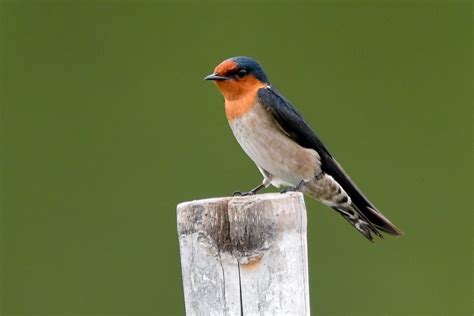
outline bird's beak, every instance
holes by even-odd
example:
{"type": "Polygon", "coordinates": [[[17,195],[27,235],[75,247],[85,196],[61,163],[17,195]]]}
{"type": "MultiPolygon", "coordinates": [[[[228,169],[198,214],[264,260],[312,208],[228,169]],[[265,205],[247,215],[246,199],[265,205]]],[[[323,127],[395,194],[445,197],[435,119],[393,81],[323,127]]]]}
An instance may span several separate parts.
{"type": "Polygon", "coordinates": [[[212,74],[211,74],[205,77],[204,80],[210,80],[217,81],[228,80],[229,78],[224,76],[220,76],[214,73],[212,74]]]}

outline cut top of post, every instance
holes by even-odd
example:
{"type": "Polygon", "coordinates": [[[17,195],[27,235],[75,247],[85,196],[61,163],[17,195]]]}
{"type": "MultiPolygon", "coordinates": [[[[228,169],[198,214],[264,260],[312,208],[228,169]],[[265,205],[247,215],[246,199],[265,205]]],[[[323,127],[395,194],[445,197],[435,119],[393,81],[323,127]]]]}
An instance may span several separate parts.
{"type": "Polygon", "coordinates": [[[307,265],[306,210],[302,193],[293,192],[285,194],[266,194],[238,197],[226,197],[192,201],[179,204],[177,208],[177,219],[186,309],[188,315],[215,314],[268,314],[309,315],[309,295],[307,265]]]}
{"type": "Polygon", "coordinates": [[[180,203],[177,208],[178,235],[199,234],[209,242],[209,247],[217,249],[213,251],[229,252],[237,258],[241,258],[265,251],[270,245],[282,232],[294,230],[306,234],[306,219],[304,199],[302,194],[297,192],[292,192],[284,194],[273,193],[248,196],[213,198],[180,203]]]}

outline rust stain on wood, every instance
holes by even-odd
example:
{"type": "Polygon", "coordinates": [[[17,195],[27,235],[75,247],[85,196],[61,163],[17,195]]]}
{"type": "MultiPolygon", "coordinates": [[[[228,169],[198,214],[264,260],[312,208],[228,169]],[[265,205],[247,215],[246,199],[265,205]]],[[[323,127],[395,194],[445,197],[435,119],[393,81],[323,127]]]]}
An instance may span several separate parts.
{"type": "Polygon", "coordinates": [[[262,256],[256,256],[249,258],[247,262],[246,263],[242,263],[241,266],[243,269],[249,272],[253,271],[260,267],[262,263],[262,256]]]}

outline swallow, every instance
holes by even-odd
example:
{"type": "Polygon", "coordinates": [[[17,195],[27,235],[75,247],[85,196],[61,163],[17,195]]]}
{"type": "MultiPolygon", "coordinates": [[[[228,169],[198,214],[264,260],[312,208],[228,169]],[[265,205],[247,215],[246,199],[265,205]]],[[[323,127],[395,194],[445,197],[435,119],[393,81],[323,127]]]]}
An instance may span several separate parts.
{"type": "Polygon", "coordinates": [[[241,56],[225,60],[217,66],[212,73],[203,79],[213,81],[224,97],[225,103],[225,113],[233,134],[244,151],[256,165],[263,177],[263,182],[248,192],[236,192],[236,195],[251,195],[271,185],[277,188],[285,188],[282,192],[293,191],[300,191],[330,207],[338,213],[369,240],[373,242],[373,234],[383,239],[381,231],[395,236],[402,235],[401,231],[393,224],[370,202],[338,163],[299,112],[288,100],[271,85],[261,65],[252,58],[241,56]]]}

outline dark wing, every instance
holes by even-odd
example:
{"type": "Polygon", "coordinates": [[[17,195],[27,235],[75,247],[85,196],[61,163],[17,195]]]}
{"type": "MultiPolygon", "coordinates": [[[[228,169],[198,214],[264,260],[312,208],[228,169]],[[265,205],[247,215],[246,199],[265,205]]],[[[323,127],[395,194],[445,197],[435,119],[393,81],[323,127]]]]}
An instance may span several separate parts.
{"type": "Polygon", "coordinates": [[[297,110],[292,106],[290,102],[271,86],[259,90],[257,95],[259,101],[278,123],[285,133],[293,140],[303,147],[316,150],[320,156],[321,162],[321,168],[323,172],[333,177],[342,187],[349,196],[356,207],[362,214],[367,219],[378,228],[388,233],[395,235],[400,235],[401,233],[389,220],[385,218],[363,194],[333,157],[315,133],[304,120],[297,110]]]}

